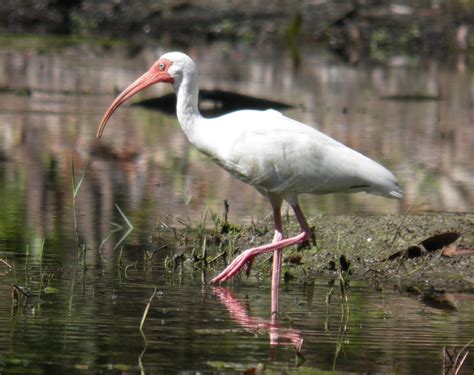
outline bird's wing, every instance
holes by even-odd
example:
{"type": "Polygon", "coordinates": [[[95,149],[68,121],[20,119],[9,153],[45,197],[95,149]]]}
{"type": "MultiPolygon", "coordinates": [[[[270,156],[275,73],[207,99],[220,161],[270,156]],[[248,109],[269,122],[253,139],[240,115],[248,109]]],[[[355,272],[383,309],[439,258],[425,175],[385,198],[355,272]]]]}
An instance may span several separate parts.
{"type": "Polygon", "coordinates": [[[200,142],[195,142],[197,146],[217,163],[236,177],[262,190],[270,191],[282,195],[305,193],[322,194],[336,192],[352,192],[363,191],[390,196],[393,191],[400,190],[393,174],[376,162],[353,150],[311,127],[286,117],[276,111],[252,111],[238,111],[206,122],[202,127],[207,129],[199,132],[204,139],[200,142]]]}

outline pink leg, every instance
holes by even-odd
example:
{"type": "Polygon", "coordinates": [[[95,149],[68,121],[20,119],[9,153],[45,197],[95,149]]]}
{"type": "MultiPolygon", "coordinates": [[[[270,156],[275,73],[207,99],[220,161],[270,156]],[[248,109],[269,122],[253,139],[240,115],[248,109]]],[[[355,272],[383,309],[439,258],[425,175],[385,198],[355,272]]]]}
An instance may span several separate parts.
{"type": "MultiPolygon", "coordinates": [[[[273,261],[272,279],[271,290],[271,311],[272,315],[277,315],[279,308],[279,298],[280,276],[280,272],[282,260],[282,248],[278,248],[274,250],[273,261]]],[[[274,202],[271,200],[273,211],[275,226],[275,232],[274,237],[272,243],[276,243],[282,241],[284,237],[283,232],[281,220],[281,200],[274,202]]]]}
{"type": "Polygon", "coordinates": [[[274,249],[273,264],[272,280],[271,291],[271,310],[272,314],[277,314],[279,310],[279,298],[280,276],[280,272],[282,260],[282,249],[274,249]]]}
{"type": "MultiPolygon", "coordinates": [[[[272,293],[271,298],[272,303],[271,307],[272,317],[274,319],[279,310],[279,296],[280,278],[282,259],[282,248],[279,248],[274,251],[272,281],[272,285],[271,289],[272,293]]],[[[304,234],[303,239],[299,242],[303,242],[307,240],[311,237],[311,230],[298,204],[292,206],[302,231],[297,237],[304,234]]],[[[275,234],[273,242],[277,242],[283,239],[281,219],[280,206],[276,212],[275,207],[271,204],[274,208],[275,228],[275,234]]]]}
{"type": "MultiPolygon", "coordinates": [[[[275,214],[277,207],[278,209],[278,213],[275,217],[275,231],[274,242],[246,250],[238,256],[217,276],[211,280],[211,283],[221,283],[228,280],[241,270],[244,265],[252,259],[259,255],[280,249],[303,242],[311,238],[311,231],[298,204],[296,203],[292,206],[301,228],[302,232],[296,236],[284,239],[281,230],[280,206],[274,200],[270,199],[275,214]]],[[[275,296],[278,295],[277,287],[279,286],[281,257],[281,253],[274,257],[274,268],[272,280],[272,284],[276,289],[272,288],[272,296],[275,289],[275,296]]],[[[278,308],[278,303],[276,302],[276,308],[278,308]]],[[[272,311],[277,311],[275,310],[272,307],[272,311]]]]}
{"type": "Polygon", "coordinates": [[[267,253],[272,251],[276,249],[280,249],[286,247],[303,242],[309,238],[311,238],[304,231],[296,236],[273,243],[268,244],[246,250],[234,259],[230,265],[225,269],[217,276],[211,280],[211,283],[217,283],[224,282],[228,280],[238,273],[243,266],[252,259],[261,254],[267,253]]]}

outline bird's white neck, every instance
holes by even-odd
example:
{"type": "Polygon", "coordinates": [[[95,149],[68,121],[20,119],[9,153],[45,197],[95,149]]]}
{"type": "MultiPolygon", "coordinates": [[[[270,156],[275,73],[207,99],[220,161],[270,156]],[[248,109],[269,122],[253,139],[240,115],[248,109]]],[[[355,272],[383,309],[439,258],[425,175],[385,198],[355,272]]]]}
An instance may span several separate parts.
{"type": "Polygon", "coordinates": [[[193,135],[196,121],[201,117],[198,107],[198,99],[199,87],[197,73],[193,72],[192,74],[183,77],[182,81],[175,85],[175,88],[177,100],[177,104],[176,111],[178,120],[184,132],[189,140],[193,143],[193,135]]]}

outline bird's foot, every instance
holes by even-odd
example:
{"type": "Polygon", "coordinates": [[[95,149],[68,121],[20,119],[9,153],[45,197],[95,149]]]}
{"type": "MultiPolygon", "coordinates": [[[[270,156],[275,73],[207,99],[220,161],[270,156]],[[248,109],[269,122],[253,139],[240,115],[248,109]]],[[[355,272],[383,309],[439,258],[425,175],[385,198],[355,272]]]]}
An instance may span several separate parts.
{"type": "Polygon", "coordinates": [[[308,248],[310,248],[312,245],[315,246],[317,245],[316,241],[315,230],[315,226],[311,227],[307,237],[306,240],[303,241],[298,244],[297,248],[298,250],[302,250],[308,248]]]}
{"type": "Polygon", "coordinates": [[[296,236],[280,240],[272,243],[249,249],[243,252],[238,256],[217,276],[211,280],[211,283],[222,283],[227,281],[240,271],[244,266],[247,263],[257,256],[261,254],[267,253],[277,249],[280,249],[306,241],[309,237],[309,233],[302,232],[296,236]]]}

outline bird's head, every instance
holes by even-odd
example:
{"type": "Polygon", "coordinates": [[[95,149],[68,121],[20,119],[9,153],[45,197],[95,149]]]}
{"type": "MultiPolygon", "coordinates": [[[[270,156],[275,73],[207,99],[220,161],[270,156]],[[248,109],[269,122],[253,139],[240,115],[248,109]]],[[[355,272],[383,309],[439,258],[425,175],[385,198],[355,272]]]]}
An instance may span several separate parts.
{"type": "Polygon", "coordinates": [[[184,53],[176,52],[170,52],[161,56],[151,67],[148,71],[132,83],[124,90],[119,94],[109,107],[103,117],[100,123],[96,134],[97,138],[101,137],[104,129],[109,119],[117,108],[123,103],[139,92],[152,85],[161,82],[179,85],[186,74],[197,70],[195,65],[192,59],[184,53]]]}

